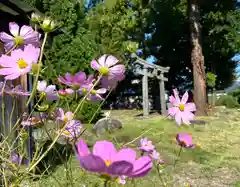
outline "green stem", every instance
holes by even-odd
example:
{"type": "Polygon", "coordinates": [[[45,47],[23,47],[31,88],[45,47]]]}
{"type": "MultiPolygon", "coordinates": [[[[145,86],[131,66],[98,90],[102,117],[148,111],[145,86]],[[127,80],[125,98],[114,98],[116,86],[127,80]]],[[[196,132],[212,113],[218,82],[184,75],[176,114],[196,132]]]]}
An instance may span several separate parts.
{"type": "Polygon", "coordinates": [[[39,64],[38,62],[39,65],[36,76],[33,87],[31,94],[28,100],[26,105],[28,106],[31,101],[33,98],[34,94],[35,94],[38,82],[38,79],[39,77],[42,64],[42,61],[44,49],[45,44],[46,44],[48,33],[45,33],[44,36],[43,42],[41,48],[39,60],[39,64]]]}
{"type": "Polygon", "coordinates": [[[158,166],[160,166],[158,164],[154,164],[157,169],[159,178],[160,178],[161,182],[163,185],[163,186],[167,186],[166,185],[163,179],[158,166]]]}
{"type": "Polygon", "coordinates": [[[5,116],[5,109],[4,94],[4,90],[6,83],[6,79],[3,84],[2,91],[1,89],[2,99],[2,104],[1,105],[2,109],[1,113],[2,111],[2,120],[3,134],[5,136],[7,136],[6,133],[5,116]]]}
{"type": "Polygon", "coordinates": [[[2,171],[4,181],[5,187],[8,187],[8,184],[6,176],[5,169],[3,169],[3,173],[2,171]]]}
{"type": "Polygon", "coordinates": [[[65,98],[65,101],[67,105],[68,110],[70,110],[70,108],[69,103],[67,98],[65,98]]]}
{"type": "Polygon", "coordinates": [[[36,103],[32,108],[31,112],[29,114],[27,119],[25,120],[29,120],[34,111],[38,105],[44,98],[44,96],[40,96],[40,97],[36,103]]]}
{"type": "Polygon", "coordinates": [[[174,169],[176,165],[178,160],[179,160],[179,158],[183,148],[182,149],[182,145],[179,151],[176,159],[175,158],[174,167],[174,169]]]}
{"type": "Polygon", "coordinates": [[[4,54],[7,55],[11,53],[17,46],[17,44],[15,44],[8,52],[7,50],[7,53],[4,54]]]}
{"type": "MultiPolygon", "coordinates": [[[[37,165],[47,154],[53,147],[60,136],[62,132],[65,128],[67,124],[67,122],[62,129],[58,134],[53,140],[49,147],[47,149],[40,157],[36,162],[31,164],[28,169],[29,172],[33,170],[37,165]]],[[[102,76],[101,74],[98,79],[94,84],[93,86],[83,98],[75,110],[73,114],[75,115],[77,111],[78,111],[81,106],[83,102],[90,93],[95,86],[97,85],[100,80],[102,76]]],[[[84,133],[84,130],[83,131],[84,133]]]]}
{"type": "Polygon", "coordinates": [[[16,99],[14,96],[13,100],[13,104],[12,109],[10,115],[10,119],[9,124],[10,122],[9,127],[10,127],[9,130],[9,135],[7,136],[10,136],[10,142],[9,140],[10,144],[14,138],[14,136],[12,136],[12,132],[14,135],[14,129],[13,131],[14,127],[12,125],[13,115],[15,110],[16,104],[16,99]]]}
{"type": "MultiPolygon", "coordinates": [[[[14,123],[12,131],[10,131],[9,135],[5,138],[4,139],[2,143],[3,145],[8,138],[8,136],[10,136],[13,131],[14,132],[18,126],[19,122],[20,123],[22,119],[22,117],[19,117],[15,124],[14,123]]],[[[28,121],[30,117],[34,111],[34,110],[39,102],[43,99],[40,97],[40,98],[34,106],[31,111],[27,119],[28,121]]],[[[15,139],[14,143],[17,141],[17,140],[18,139],[14,138],[15,139]]]]}
{"type": "Polygon", "coordinates": [[[76,108],[73,114],[74,116],[76,114],[81,107],[83,103],[87,97],[94,88],[99,82],[102,77],[102,75],[99,75],[99,77],[92,87],[86,94],[82,99],[76,108]]]}
{"type": "Polygon", "coordinates": [[[107,187],[108,185],[108,180],[104,181],[104,187],[107,187]]]}
{"type": "Polygon", "coordinates": [[[13,104],[12,109],[10,115],[10,130],[11,132],[13,128],[12,123],[13,114],[16,106],[16,99],[14,96],[13,100],[13,104]]]}
{"type": "Polygon", "coordinates": [[[97,114],[97,113],[101,107],[104,103],[111,93],[113,89],[112,87],[111,89],[107,95],[104,101],[102,101],[94,114],[90,120],[89,123],[90,124],[93,120],[97,114]]]}
{"type": "MultiPolygon", "coordinates": [[[[111,93],[113,89],[114,88],[112,88],[107,95],[104,101],[101,102],[96,111],[92,117],[89,121],[88,124],[92,124],[91,123],[95,117],[98,111],[104,103],[111,93]]],[[[84,135],[84,133],[87,129],[88,128],[84,128],[80,134],[77,138],[79,138],[83,133],[84,135]]]]}
{"type": "Polygon", "coordinates": [[[48,153],[53,147],[57,141],[58,139],[59,138],[66,127],[67,126],[67,122],[64,126],[53,140],[49,147],[47,149],[39,158],[36,162],[31,164],[28,169],[28,172],[32,171],[38,164],[48,153]]]}

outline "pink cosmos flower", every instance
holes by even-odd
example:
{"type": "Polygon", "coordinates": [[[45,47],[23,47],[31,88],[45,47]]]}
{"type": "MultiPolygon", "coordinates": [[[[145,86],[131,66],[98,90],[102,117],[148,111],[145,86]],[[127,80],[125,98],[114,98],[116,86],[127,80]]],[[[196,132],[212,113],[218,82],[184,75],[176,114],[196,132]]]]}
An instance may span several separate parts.
{"type": "Polygon", "coordinates": [[[41,121],[42,120],[36,117],[32,117],[28,119],[22,121],[21,124],[23,127],[26,127],[38,125],[42,123],[41,121]]]}
{"type": "Polygon", "coordinates": [[[155,160],[159,160],[160,159],[160,155],[159,152],[155,151],[157,150],[152,150],[154,151],[150,152],[149,156],[153,159],[155,160]]]}
{"type": "Polygon", "coordinates": [[[35,31],[29,26],[23,25],[20,30],[19,25],[14,22],[10,22],[9,25],[9,29],[12,36],[4,32],[0,32],[0,39],[3,43],[4,42],[5,51],[7,52],[8,51],[14,47],[14,45],[18,45],[18,46],[31,44],[37,47],[41,46],[40,45],[40,39],[41,35],[35,31]]]}
{"type": "Polygon", "coordinates": [[[154,150],[155,148],[155,147],[152,143],[152,141],[150,141],[146,138],[142,138],[140,141],[140,145],[139,149],[144,152],[147,152],[148,153],[154,150]]]}
{"type": "Polygon", "coordinates": [[[126,183],[126,176],[119,176],[117,179],[118,184],[120,184],[125,185],[126,183]]]}
{"type": "Polygon", "coordinates": [[[22,159],[21,158],[21,157],[18,153],[14,152],[12,152],[10,158],[11,162],[16,164],[20,164],[22,159]]]}
{"type": "Polygon", "coordinates": [[[29,159],[26,158],[22,156],[18,153],[15,151],[14,150],[11,154],[9,159],[10,159],[13,164],[22,165],[28,165],[29,163],[29,159]]]}
{"type": "MultiPolygon", "coordinates": [[[[22,87],[21,85],[18,85],[14,87],[13,85],[7,86],[9,85],[5,85],[5,87],[3,82],[0,82],[0,89],[1,91],[4,85],[4,93],[8,94],[9,95],[14,97],[21,96],[29,96],[30,94],[30,93],[25,91],[22,87]]],[[[0,95],[2,94],[0,91],[0,95]]]]}
{"type": "Polygon", "coordinates": [[[84,95],[88,93],[88,92],[94,88],[94,84],[92,83],[96,80],[94,79],[93,79],[92,75],[90,79],[89,77],[88,80],[83,83],[85,84],[82,84],[78,91],[78,92],[80,95],[84,95]]]}
{"type": "Polygon", "coordinates": [[[125,77],[123,74],[122,77],[120,76],[119,75],[118,80],[114,79],[110,79],[109,77],[102,77],[101,80],[101,87],[108,89],[108,90],[116,88],[116,87],[120,81],[122,81],[125,77]]]}
{"type": "Polygon", "coordinates": [[[68,95],[72,95],[76,92],[72,89],[68,88],[66,89],[65,90],[68,95]]]}
{"type": "Polygon", "coordinates": [[[2,68],[0,70],[0,75],[4,75],[5,80],[12,80],[18,78],[18,77],[27,73],[31,70],[32,66],[33,63],[37,63],[40,52],[40,50],[39,48],[35,48],[33,45],[29,44],[30,45],[25,46],[24,50],[20,49],[13,50],[11,54],[11,56],[3,55],[0,58],[0,66],[2,66],[2,68]]]}
{"type": "Polygon", "coordinates": [[[169,102],[174,106],[168,109],[168,114],[173,117],[175,118],[177,124],[180,125],[182,121],[185,124],[189,125],[191,120],[193,120],[194,116],[194,115],[192,112],[196,111],[196,107],[194,103],[187,103],[188,97],[188,92],[185,92],[185,93],[180,101],[180,99],[176,89],[173,90],[174,94],[174,98],[173,96],[170,96],[169,102]]]}
{"type": "Polygon", "coordinates": [[[68,139],[72,140],[79,137],[80,133],[81,133],[82,125],[80,121],[78,120],[71,120],[67,122],[65,129],[62,133],[62,137],[63,136],[68,139]]]}
{"type": "Polygon", "coordinates": [[[93,90],[94,85],[93,83],[89,81],[90,82],[84,82],[86,83],[82,85],[78,91],[78,92],[80,95],[84,95],[88,93],[90,90],[90,94],[89,92],[87,99],[93,101],[103,100],[102,96],[100,96],[104,94],[108,91],[107,90],[106,88],[94,89],[93,90]]]}
{"type": "Polygon", "coordinates": [[[30,94],[30,93],[25,91],[22,87],[21,85],[17,85],[16,87],[11,87],[13,88],[7,89],[5,91],[6,93],[12,96],[16,96],[14,97],[19,96],[29,96],[30,94]]]}
{"type": "Polygon", "coordinates": [[[60,89],[58,92],[59,97],[60,96],[65,96],[72,95],[76,92],[72,89],[68,88],[69,89],[60,89]]]}
{"type": "Polygon", "coordinates": [[[94,78],[91,76],[87,77],[89,78],[87,79],[85,72],[79,72],[74,75],[69,74],[71,73],[66,73],[64,77],[60,76],[59,76],[58,80],[59,82],[68,86],[70,86],[74,88],[75,89],[79,89],[81,85],[82,85],[87,81],[91,81],[89,80],[94,78]]]}
{"type": "Polygon", "coordinates": [[[184,133],[179,133],[176,135],[176,139],[178,143],[181,147],[190,148],[194,148],[195,146],[195,144],[193,144],[192,139],[192,138],[191,134],[187,133],[186,133],[182,132],[184,133]]]}
{"type": "Polygon", "coordinates": [[[101,89],[94,90],[94,89],[90,91],[90,94],[89,94],[87,99],[93,101],[104,100],[104,99],[101,95],[105,94],[107,90],[104,88],[99,88],[101,89]]]}
{"type": "Polygon", "coordinates": [[[40,93],[45,95],[47,98],[47,100],[51,101],[59,99],[58,98],[56,88],[56,86],[54,85],[48,85],[47,87],[47,82],[43,80],[44,81],[38,81],[37,89],[40,93]]]}
{"type": "Polygon", "coordinates": [[[128,148],[124,148],[118,151],[117,151],[112,143],[107,141],[97,141],[93,147],[93,151],[91,154],[87,145],[84,140],[80,139],[80,140],[77,146],[78,154],[78,158],[82,167],[86,170],[91,172],[95,172],[100,174],[114,177],[123,176],[127,176],[132,178],[141,177],[147,175],[152,168],[152,162],[150,157],[146,156],[139,157],[136,161],[136,152],[132,149],[128,148]]]}
{"type": "Polygon", "coordinates": [[[66,96],[67,94],[67,93],[64,89],[60,89],[58,92],[58,95],[61,96],[66,96]]]}
{"type": "Polygon", "coordinates": [[[157,161],[158,164],[164,164],[164,159],[163,161],[160,157],[159,151],[158,153],[156,150],[153,150],[153,151],[149,153],[149,155],[153,160],[157,161]]]}
{"type": "Polygon", "coordinates": [[[67,122],[73,119],[73,113],[69,111],[65,113],[64,112],[62,108],[57,108],[56,112],[57,116],[57,120],[64,121],[62,122],[67,122]]]}
{"type": "Polygon", "coordinates": [[[99,71],[103,77],[108,77],[109,80],[122,80],[122,76],[123,77],[125,72],[125,68],[124,65],[120,64],[116,64],[120,61],[117,58],[111,55],[108,56],[105,54],[99,58],[98,61],[94,60],[91,63],[91,67],[95,70],[99,71]]]}

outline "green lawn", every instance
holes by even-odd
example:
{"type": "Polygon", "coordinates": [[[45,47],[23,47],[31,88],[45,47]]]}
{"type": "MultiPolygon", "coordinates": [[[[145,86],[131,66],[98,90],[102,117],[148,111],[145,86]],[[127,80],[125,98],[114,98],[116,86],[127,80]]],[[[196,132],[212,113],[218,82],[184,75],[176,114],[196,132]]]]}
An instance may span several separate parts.
{"type": "MultiPolygon", "coordinates": [[[[140,112],[131,110],[112,111],[113,117],[122,121],[124,128],[114,134],[115,136],[109,136],[108,139],[117,141],[120,146],[133,140],[137,137],[146,132],[143,136],[147,137],[153,141],[166,163],[163,171],[161,175],[166,184],[165,186],[184,187],[187,182],[194,187],[217,187],[240,186],[240,112],[236,110],[223,111],[219,111],[212,117],[206,117],[207,125],[197,125],[188,127],[176,126],[175,123],[169,120],[164,120],[160,115],[154,115],[147,119],[139,119],[134,116],[140,112]],[[176,168],[173,168],[173,164],[180,147],[176,143],[175,138],[175,134],[182,131],[192,132],[194,142],[200,144],[202,147],[191,150],[184,150],[181,155],[180,159],[177,163],[176,168]]],[[[31,186],[38,187],[36,186],[44,187],[71,186],[66,177],[65,167],[59,165],[52,175],[44,177],[40,180],[34,182],[31,186]]],[[[79,167],[79,163],[73,158],[71,162],[71,166],[73,182],[72,186],[82,187],[85,183],[86,187],[103,186],[99,185],[99,179],[93,175],[83,173],[79,167]]],[[[129,182],[124,186],[157,187],[163,186],[155,168],[147,177],[129,182]]],[[[135,148],[140,139],[128,145],[135,148]]],[[[100,139],[105,139],[105,136],[100,139]]]]}

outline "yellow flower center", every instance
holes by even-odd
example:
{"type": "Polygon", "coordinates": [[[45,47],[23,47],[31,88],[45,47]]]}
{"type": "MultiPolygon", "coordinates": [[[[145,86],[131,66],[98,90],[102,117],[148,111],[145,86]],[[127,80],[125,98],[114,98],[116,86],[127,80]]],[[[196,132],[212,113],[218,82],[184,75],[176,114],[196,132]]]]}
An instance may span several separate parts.
{"type": "Polygon", "coordinates": [[[105,67],[101,67],[99,70],[99,71],[102,75],[103,76],[108,76],[109,74],[109,68],[105,67]]]}
{"type": "Polygon", "coordinates": [[[83,88],[82,91],[82,93],[86,94],[87,93],[87,89],[85,88],[83,88]]]}
{"type": "Polygon", "coordinates": [[[92,95],[96,95],[97,93],[97,91],[96,90],[92,90],[91,93],[92,95]]]}
{"type": "Polygon", "coordinates": [[[179,110],[182,111],[184,111],[184,104],[180,104],[179,106],[179,110]]]}
{"type": "Polygon", "coordinates": [[[106,159],[105,163],[107,167],[111,165],[111,161],[107,160],[106,159]]]}
{"type": "Polygon", "coordinates": [[[69,135],[70,135],[70,132],[66,130],[62,132],[64,133],[62,134],[69,135]]]}
{"type": "Polygon", "coordinates": [[[18,65],[20,69],[23,69],[27,67],[28,66],[27,62],[22,59],[19,59],[17,62],[18,65]]]}
{"type": "Polygon", "coordinates": [[[63,121],[66,122],[68,121],[68,118],[65,116],[64,115],[63,121]]]}
{"type": "Polygon", "coordinates": [[[20,36],[16,36],[14,39],[14,41],[16,45],[20,45],[24,44],[24,38],[20,36]]]}

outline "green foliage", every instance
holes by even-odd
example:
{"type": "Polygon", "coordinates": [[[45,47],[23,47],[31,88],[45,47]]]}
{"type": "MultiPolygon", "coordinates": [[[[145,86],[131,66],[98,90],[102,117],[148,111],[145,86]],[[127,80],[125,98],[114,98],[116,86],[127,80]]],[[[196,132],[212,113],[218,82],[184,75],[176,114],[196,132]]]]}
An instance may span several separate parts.
{"type": "Polygon", "coordinates": [[[216,101],[215,105],[216,103],[216,106],[226,106],[228,108],[234,108],[239,107],[239,104],[236,98],[232,96],[228,95],[222,95],[224,96],[220,96],[220,98],[216,101]]]}
{"type": "Polygon", "coordinates": [[[90,67],[90,63],[93,58],[95,58],[98,50],[95,42],[91,33],[85,29],[81,27],[77,32],[75,37],[71,39],[66,35],[62,34],[55,37],[53,42],[52,47],[47,53],[48,58],[46,61],[47,68],[46,68],[44,73],[44,77],[49,77],[50,80],[54,80],[59,75],[65,74],[66,72],[75,73],[79,71],[84,71],[91,74],[92,70],[90,67]]]}
{"type": "Polygon", "coordinates": [[[228,94],[236,98],[239,104],[240,102],[240,88],[237,88],[239,89],[229,92],[228,94]]]}
{"type": "MultiPolygon", "coordinates": [[[[191,47],[189,44],[189,24],[187,10],[189,1],[185,0],[154,0],[152,3],[152,7],[149,20],[147,32],[153,34],[152,38],[145,42],[145,50],[146,56],[153,55],[159,59],[158,64],[165,66],[170,66],[170,70],[168,88],[171,89],[172,85],[178,87],[184,84],[187,85],[192,79],[192,73],[188,73],[186,67],[192,69],[191,59],[189,58],[191,54],[191,47]],[[188,76],[190,81],[185,81],[186,77],[182,80],[181,75],[188,76]]],[[[236,7],[236,1],[229,1],[222,0],[218,1],[203,1],[201,4],[200,20],[202,31],[201,35],[202,42],[202,46],[206,68],[206,72],[213,72],[217,75],[216,86],[217,90],[230,86],[235,78],[235,69],[237,64],[230,60],[239,50],[239,35],[238,33],[240,29],[240,11],[236,7]]]]}
{"type": "MultiPolygon", "coordinates": [[[[45,63],[47,67],[43,73],[42,76],[53,81],[60,74],[68,72],[74,73],[81,70],[82,71],[91,72],[90,65],[91,60],[98,57],[101,54],[107,53],[112,54],[123,60],[123,64],[125,58],[124,53],[126,49],[125,41],[134,40],[131,36],[135,33],[135,29],[143,25],[143,21],[139,15],[140,3],[136,1],[132,8],[127,8],[129,2],[125,0],[120,0],[116,1],[110,6],[109,2],[105,2],[105,4],[99,4],[93,8],[86,14],[83,13],[86,12],[84,5],[84,1],[66,0],[54,0],[50,1],[44,0],[23,0],[33,6],[34,6],[46,15],[49,16],[57,22],[61,27],[60,31],[51,36],[51,41],[49,40],[49,44],[46,52],[47,56],[45,63]]],[[[146,12],[144,8],[141,9],[146,12]]]]}
{"type": "MultiPolygon", "coordinates": [[[[126,41],[133,40],[132,36],[135,32],[136,27],[143,26],[143,21],[138,11],[142,5],[137,1],[132,8],[127,8],[129,1],[125,0],[118,0],[110,6],[109,2],[104,2],[109,6],[105,6],[106,4],[99,4],[93,8],[86,14],[85,14],[87,10],[84,7],[84,1],[68,0],[23,0],[33,6],[46,15],[55,20],[61,28],[54,33],[50,35],[46,49],[45,47],[46,54],[43,62],[45,66],[44,70],[41,71],[41,77],[50,82],[55,83],[57,76],[65,74],[66,72],[75,73],[79,71],[84,71],[88,74],[93,72],[90,66],[91,60],[96,58],[105,53],[114,55],[121,59],[123,64],[125,61],[124,53],[126,50],[126,41]]],[[[82,120],[86,122],[92,117],[97,105],[85,104],[81,116],[82,120]]],[[[142,10],[146,10],[143,7],[142,10]]],[[[70,107],[71,109],[75,107],[70,107]]]]}
{"type": "MultiPolygon", "coordinates": [[[[98,103],[94,103],[86,101],[85,101],[82,108],[81,109],[76,115],[79,120],[81,120],[82,123],[95,123],[101,116],[101,110],[99,108],[100,104],[98,103]]],[[[72,107],[76,107],[78,103],[77,104],[73,104],[72,107]]]]}
{"type": "Polygon", "coordinates": [[[94,34],[94,38],[98,46],[100,54],[108,53],[113,54],[124,59],[125,46],[123,45],[125,41],[129,40],[128,38],[138,23],[138,19],[134,10],[130,8],[126,8],[128,2],[124,0],[119,0],[114,7],[110,9],[100,4],[89,12],[85,20],[85,27],[94,34]]]}
{"type": "Polygon", "coordinates": [[[216,75],[211,72],[207,72],[209,73],[206,73],[206,78],[207,86],[211,88],[214,88],[216,84],[216,75]]]}

